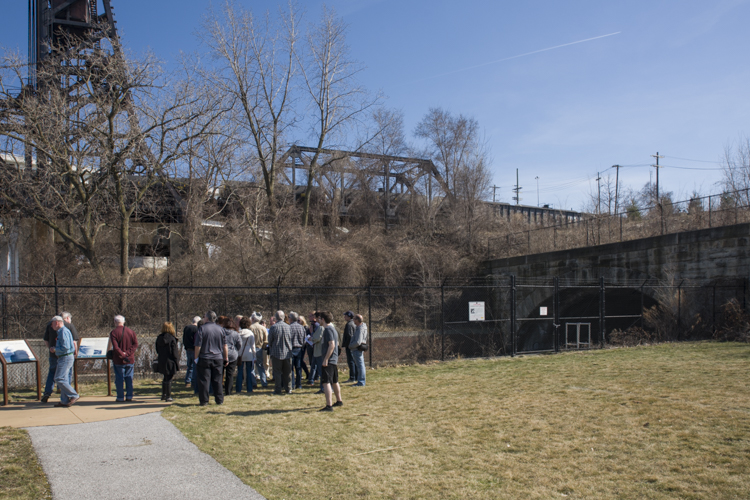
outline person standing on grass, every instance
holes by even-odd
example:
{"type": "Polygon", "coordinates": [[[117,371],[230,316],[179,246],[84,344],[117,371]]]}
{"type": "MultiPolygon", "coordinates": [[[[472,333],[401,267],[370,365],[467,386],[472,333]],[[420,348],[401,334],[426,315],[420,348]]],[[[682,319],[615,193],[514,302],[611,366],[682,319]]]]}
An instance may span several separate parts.
{"type": "Polygon", "coordinates": [[[310,323],[307,328],[306,346],[310,368],[310,374],[308,380],[311,386],[319,379],[321,368],[318,364],[314,355],[315,349],[315,344],[313,340],[314,331],[320,326],[316,319],[316,312],[312,312],[309,316],[310,323]]]}
{"type": "MultiPolygon", "coordinates": [[[[43,395],[41,399],[41,403],[46,403],[51,395],[53,390],[57,364],[57,357],[54,353],[55,347],[57,340],[57,333],[52,324],[52,320],[46,326],[43,338],[49,354],[48,358],[49,362],[49,368],[43,395]]],[[[64,325],[72,334],[76,349],[74,355],[77,356],[79,339],[77,330],[72,323],[72,315],[68,312],[64,312],[60,315],[63,319],[64,325]]],[[[69,376],[70,374],[69,382],[72,381],[73,369],[71,365],[69,376]]]]}
{"type": "Polygon", "coordinates": [[[184,327],[183,332],[183,346],[185,350],[187,366],[186,365],[185,386],[195,385],[194,377],[195,371],[194,358],[195,360],[194,341],[194,336],[198,329],[198,325],[201,319],[199,316],[195,316],[192,321],[192,324],[184,327]]]}
{"type": "Polygon", "coordinates": [[[329,311],[320,312],[319,319],[321,328],[323,328],[321,343],[324,349],[326,349],[322,362],[322,374],[321,378],[323,385],[323,391],[325,395],[326,406],[319,411],[333,411],[333,406],[343,406],[338,378],[338,373],[337,364],[338,360],[339,340],[338,333],[332,323],[333,316],[329,311]],[[334,393],[336,397],[336,401],[334,404],[331,397],[334,393]]]}
{"type": "Polygon", "coordinates": [[[157,371],[163,375],[161,400],[168,402],[172,402],[171,391],[172,379],[179,370],[179,362],[180,356],[175,328],[171,322],[166,322],[162,324],[161,333],[156,339],[155,348],[157,353],[158,359],[157,371]]]}
{"type": "MultiPolygon", "coordinates": [[[[304,363],[305,329],[299,322],[299,315],[292,311],[288,316],[290,321],[289,325],[291,334],[292,358],[292,384],[295,389],[301,389],[302,385],[301,374],[304,363]]],[[[307,372],[307,368],[305,365],[305,372],[307,372]]]]}
{"type": "Polygon", "coordinates": [[[353,321],[355,325],[355,331],[348,347],[347,352],[351,352],[356,368],[357,380],[353,387],[358,387],[365,386],[366,382],[364,352],[367,348],[367,325],[364,323],[362,315],[355,315],[353,321]]]}
{"type": "Polygon", "coordinates": [[[238,364],[238,371],[236,387],[236,391],[238,394],[242,391],[243,380],[247,380],[246,384],[248,393],[252,393],[256,385],[254,368],[256,355],[256,347],[254,334],[251,328],[251,320],[243,316],[239,322],[240,330],[240,338],[242,345],[239,355],[238,364]]]}
{"type": "Polygon", "coordinates": [[[197,377],[199,402],[200,406],[207,406],[209,398],[209,386],[213,389],[214,398],[217,405],[223,404],[224,400],[222,381],[223,368],[228,362],[228,351],[226,338],[223,328],[215,323],[217,316],[215,312],[209,310],[195,336],[195,354],[197,361],[196,373],[197,377]]]}
{"type": "Polygon", "coordinates": [[[292,343],[290,326],[284,322],[285,315],[283,311],[279,310],[274,315],[274,321],[268,332],[268,342],[270,349],[270,353],[273,370],[274,388],[274,394],[279,395],[283,395],[282,389],[287,394],[292,394],[291,373],[292,343]]]}
{"type": "Polygon", "coordinates": [[[56,333],[56,342],[55,347],[51,348],[51,352],[57,356],[57,362],[54,380],[61,392],[61,401],[54,406],[61,407],[70,407],[79,399],[79,395],[71,385],[70,380],[69,373],[75,361],[76,345],[71,332],[65,325],[62,316],[55,316],[51,322],[52,327],[56,333]]]}
{"type": "Polygon", "coordinates": [[[345,349],[347,360],[347,364],[349,372],[349,378],[347,382],[357,382],[357,367],[354,362],[351,351],[349,347],[355,330],[355,325],[353,319],[355,314],[351,311],[344,312],[344,317],[346,322],[343,335],[342,344],[345,349]]]}
{"type": "Polygon", "coordinates": [[[265,349],[268,344],[268,340],[267,332],[264,326],[261,325],[262,315],[253,311],[251,318],[251,324],[250,329],[253,333],[255,339],[256,353],[256,388],[258,379],[262,387],[264,388],[268,386],[265,358],[265,349]]]}
{"type": "Polygon", "coordinates": [[[135,358],[135,354],[138,347],[138,341],[134,332],[130,329],[124,326],[125,319],[121,314],[114,317],[115,327],[110,334],[109,344],[114,352],[112,361],[117,395],[116,401],[121,402],[130,402],[133,398],[133,375],[135,358]]]}
{"type": "Polygon", "coordinates": [[[236,371],[239,352],[242,346],[241,340],[239,334],[239,328],[234,323],[233,318],[223,316],[216,322],[224,328],[224,333],[226,337],[226,341],[228,354],[228,362],[225,366],[224,373],[224,396],[231,395],[234,389],[236,371]]]}

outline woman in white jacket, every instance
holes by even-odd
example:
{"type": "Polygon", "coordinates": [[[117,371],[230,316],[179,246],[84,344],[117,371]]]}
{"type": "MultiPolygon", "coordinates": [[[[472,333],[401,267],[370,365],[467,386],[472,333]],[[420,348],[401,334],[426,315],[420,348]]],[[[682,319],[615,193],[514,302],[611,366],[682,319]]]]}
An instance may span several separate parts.
{"type": "Polygon", "coordinates": [[[243,380],[246,379],[247,392],[252,394],[254,386],[256,386],[254,369],[256,356],[255,345],[255,338],[254,334],[250,328],[251,322],[250,318],[243,317],[240,321],[240,331],[241,349],[239,353],[238,367],[238,371],[236,383],[236,391],[239,395],[242,389],[243,380]]]}

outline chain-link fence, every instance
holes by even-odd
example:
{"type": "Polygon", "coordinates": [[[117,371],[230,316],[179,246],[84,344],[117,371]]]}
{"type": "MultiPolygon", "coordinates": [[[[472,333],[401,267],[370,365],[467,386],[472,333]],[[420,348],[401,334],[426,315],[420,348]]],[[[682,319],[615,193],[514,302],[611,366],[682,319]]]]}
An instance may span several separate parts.
{"type": "MultiPolygon", "coordinates": [[[[391,286],[376,283],[355,287],[318,286],[196,287],[175,286],[149,287],[11,286],[0,289],[0,314],[3,340],[27,339],[41,364],[42,387],[48,371],[46,348],[41,338],[48,322],[57,312],[70,311],[81,338],[108,336],[114,314],[122,314],[139,339],[135,370],[136,377],[154,377],[149,365],[155,357],[154,343],[164,321],[173,321],[178,331],[209,309],[224,315],[247,315],[257,310],[267,318],[277,309],[306,315],[315,310],[332,310],[339,333],[343,332],[345,310],[362,314],[368,325],[370,340],[365,360],[372,366],[466,357],[482,357],[596,348],[609,342],[682,340],[711,337],[721,325],[724,306],[733,301],[744,312],[746,304],[746,280],[701,282],[583,282],[558,279],[517,279],[512,276],[491,276],[477,279],[447,280],[441,283],[391,286]]],[[[31,364],[8,365],[9,387],[36,388],[35,367],[31,364]]],[[[106,364],[100,360],[78,361],[79,382],[106,381],[106,364]]]]}

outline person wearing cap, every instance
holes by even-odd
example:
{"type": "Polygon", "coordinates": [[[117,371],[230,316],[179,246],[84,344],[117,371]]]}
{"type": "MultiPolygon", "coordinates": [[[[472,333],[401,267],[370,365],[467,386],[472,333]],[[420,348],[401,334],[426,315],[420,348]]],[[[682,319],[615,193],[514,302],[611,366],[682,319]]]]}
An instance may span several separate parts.
{"type": "Polygon", "coordinates": [[[265,359],[265,349],[268,344],[268,337],[266,329],[261,323],[262,317],[261,313],[253,312],[251,316],[251,324],[250,329],[254,335],[256,350],[255,364],[256,364],[255,376],[256,382],[255,387],[257,387],[258,380],[264,389],[268,385],[267,366],[265,359]]]}
{"type": "MultiPolygon", "coordinates": [[[[46,404],[53,391],[54,379],[56,373],[57,357],[53,352],[57,341],[56,332],[52,326],[51,320],[46,327],[43,339],[49,353],[49,368],[47,377],[41,402],[46,404]]],[[[72,315],[68,312],[64,312],[59,315],[63,318],[64,325],[71,333],[76,346],[76,350],[75,355],[77,355],[77,350],[79,339],[77,329],[72,323],[72,315]]],[[[69,376],[71,382],[73,378],[73,370],[71,365],[69,376]]]]}
{"type": "Polygon", "coordinates": [[[56,372],[55,371],[54,381],[60,389],[61,393],[61,401],[54,406],[61,407],[70,407],[79,399],[79,395],[70,384],[69,372],[72,368],[75,361],[76,344],[74,340],[71,332],[64,324],[62,316],[56,316],[51,320],[51,325],[56,333],[56,343],[55,347],[51,348],[51,352],[56,355],[57,359],[56,372]]]}
{"type": "Polygon", "coordinates": [[[349,376],[348,383],[357,381],[357,368],[351,351],[349,347],[353,337],[354,333],[356,327],[353,320],[355,314],[351,311],[346,311],[344,315],[346,322],[343,335],[342,344],[345,348],[348,369],[349,371],[349,376]]]}

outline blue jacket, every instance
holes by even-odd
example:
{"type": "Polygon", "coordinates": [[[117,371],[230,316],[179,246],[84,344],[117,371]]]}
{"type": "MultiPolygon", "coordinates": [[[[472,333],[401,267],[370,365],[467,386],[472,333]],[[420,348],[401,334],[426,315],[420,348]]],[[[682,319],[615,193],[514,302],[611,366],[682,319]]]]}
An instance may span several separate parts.
{"type": "Polygon", "coordinates": [[[67,327],[63,326],[57,332],[57,342],[55,348],[55,353],[57,357],[60,357],[72,354],[75,352],[75,347],[73,337],[71,331],[67,327]]]}

